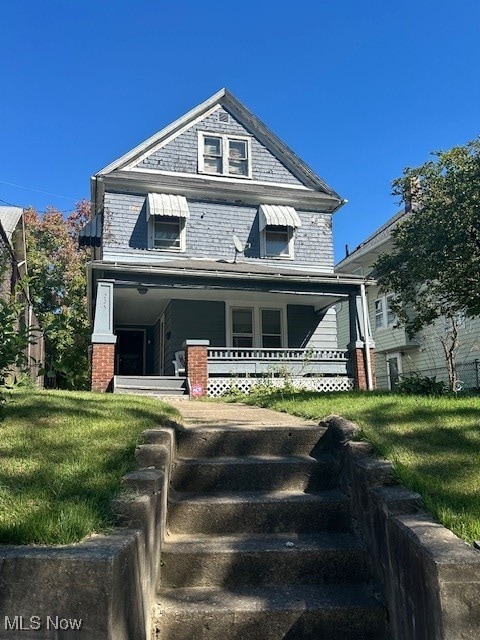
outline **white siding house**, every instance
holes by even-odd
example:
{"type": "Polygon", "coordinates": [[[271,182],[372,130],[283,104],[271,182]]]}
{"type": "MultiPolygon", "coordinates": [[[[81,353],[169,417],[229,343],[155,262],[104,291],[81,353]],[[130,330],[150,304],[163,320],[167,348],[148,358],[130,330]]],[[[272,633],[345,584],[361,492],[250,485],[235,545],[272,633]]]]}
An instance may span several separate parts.
{"type": "MultiPolygon", "coordinates": [[[[448,383],[448,376],[441,338],[447,329],[445,318],[441,318],[433,325],[424,329],[410,339],[403,327],[398,326],[396,319],[389,307],[389,301],[394,292],[382,293],[376,285],[368,287],[367,292],[370,323],[375,346],[375,365],[377,388],[392,389],[398,376],[416,373],[421,376],[429,376],[448,383]]],[[[393,229],[411,214],[400,211],[335,266],[335,270],[338,274],[353,273],[365,276],[373,276],[373,264],[381,254],[388,253],[392,246],[391,236],[393,229]]],[[[459,338],[460,344],[456,358],[460,385],[464,389],[480,389],[480,318],[460,318],[459,338]]],[[[348,329],[348,319],[345,310],[340,303],[337,307],[337,318],[340,341],[348,329]]]]}

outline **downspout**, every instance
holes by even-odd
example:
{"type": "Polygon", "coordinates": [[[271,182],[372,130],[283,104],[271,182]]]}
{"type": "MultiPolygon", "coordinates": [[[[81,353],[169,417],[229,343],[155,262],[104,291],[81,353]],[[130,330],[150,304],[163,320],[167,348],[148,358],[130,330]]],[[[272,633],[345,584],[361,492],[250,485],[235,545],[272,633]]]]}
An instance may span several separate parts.
{"type": "Polygon", "coordinates": [[[373,388],[373,381],[370,348],[370,339],[368,327],[369,327],[368,320],[367,304],[365,284],[363,282],[360,286],[362,306],[362,310],[364,333],[364,340],[365,362],[366,366],[367,388],[370,392],[373,388]]]}

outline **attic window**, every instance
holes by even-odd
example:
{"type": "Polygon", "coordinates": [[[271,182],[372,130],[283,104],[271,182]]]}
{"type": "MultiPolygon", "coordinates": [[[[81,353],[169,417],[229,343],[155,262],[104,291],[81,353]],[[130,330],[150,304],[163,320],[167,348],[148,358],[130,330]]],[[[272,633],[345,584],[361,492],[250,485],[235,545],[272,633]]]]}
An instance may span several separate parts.
{"type": "Polygon", "coordinates": [[[215,175],[245,178],[251,177],[251,163],[250,138],[239,136],[229,136],[225,134],[212,134],[199,132],[199,138],[198,167],[199,173],[205,173],[215,175]]]}

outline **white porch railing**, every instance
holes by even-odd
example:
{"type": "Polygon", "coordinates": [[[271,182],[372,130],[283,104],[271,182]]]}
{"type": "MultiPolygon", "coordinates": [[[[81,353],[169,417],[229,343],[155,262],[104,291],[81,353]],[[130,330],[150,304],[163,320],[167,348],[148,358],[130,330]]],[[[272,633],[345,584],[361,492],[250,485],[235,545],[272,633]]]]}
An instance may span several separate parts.
{"type": "Polygon", "coordinates": [[[284,375],[301,376],[329,375],[334,376],[345,376],[347,372],[348,352],[343,349],[283,349],[237,348],[213,347],[208,349],[208,368],[209,376],[230,375],[262,375],[280,376],[284,375]]]}

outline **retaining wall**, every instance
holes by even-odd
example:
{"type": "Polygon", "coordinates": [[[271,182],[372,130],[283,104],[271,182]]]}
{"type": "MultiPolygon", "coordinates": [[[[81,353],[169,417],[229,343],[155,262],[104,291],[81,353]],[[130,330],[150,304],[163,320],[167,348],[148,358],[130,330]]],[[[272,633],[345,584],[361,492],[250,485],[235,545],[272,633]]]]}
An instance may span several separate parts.
{"type": "MultiPolygon", "coordinates": [[[[123,526],[104,536],[94,536],[79,544],[62,547],[0,547],[0,640],[147,640],[150,636],[151,612],[159,576],[161,547],[165,529],[167,494],[175,446],[175,430],[173,426],[143,432],[144,443],[137,448],[136,457],[139,469],[123,477],[126,491],[113,505],[123,526]]],[[[320,423],[328,429],[319,447],[330,449],[341,463],[343,484],[350,496],[358,531],[368,551],[372,570],[383,589],[388,604],[390,637],[394,640],[477,640],[480,636],[480,553],[433,520],[423,509],[420,497],[396,483],[392,465],[373,456],[371,446],[366,443],[352,441],[359,434],[356,425],[336,416],[331,416],[320,423]]]]}
{"type": "Polygon", "coordinates": [[[343,488],[349,493],[358,531],[367,549],[373,573],[382,586],[388,605],[390,635],[395,640],[477,640],[480,636],[480,553],[437,522],[425,512],[419,495],[397,484],[392,464],[374,457],[369,443],[352,441],[360,432],[357,426],[337,416],[331,416],[320,423],[328,428],[326,435],[328,446],[341,462],[343,488]]]}
{"type": "Polygon", "coordinates": [[[112,503],[122,525],[109,535],[93,536],[82,543],[60,547],[0,546],[0,640],[149,640],[151,630],[151,612],[160,565],[160,555],[165,523],[167,494],[174,443],[174,429],[169,427],[143,432],[145,443],[137,448],[136,457],[139,470],[124,476],[125,493],[112,503]]]}

